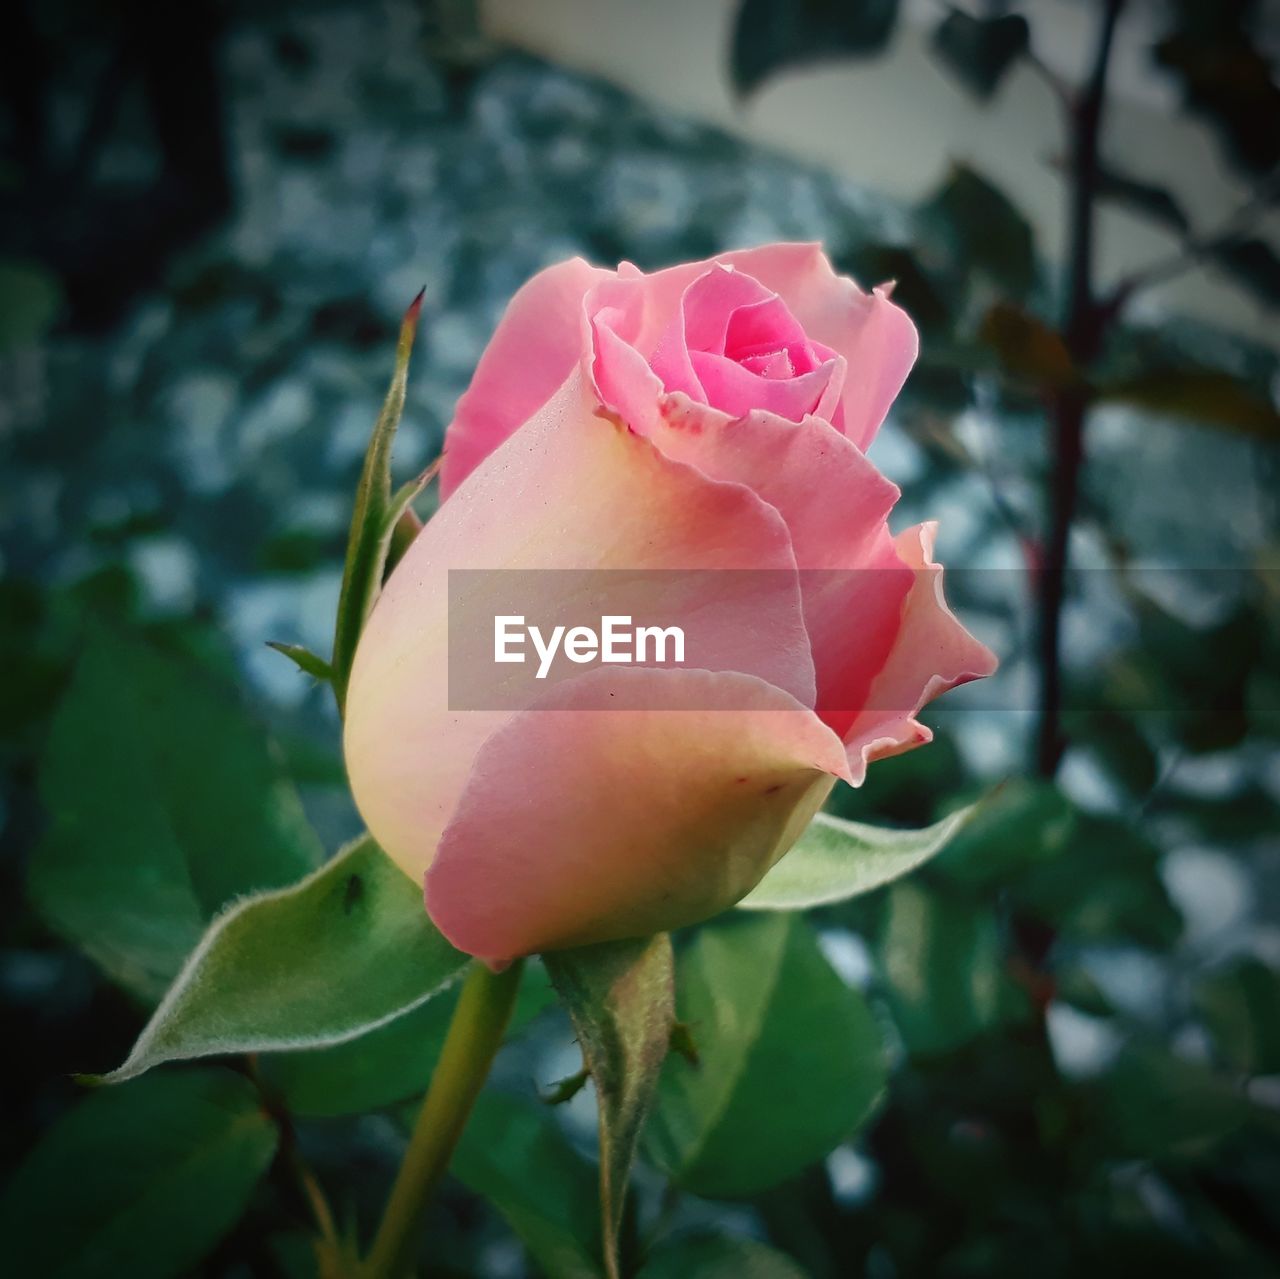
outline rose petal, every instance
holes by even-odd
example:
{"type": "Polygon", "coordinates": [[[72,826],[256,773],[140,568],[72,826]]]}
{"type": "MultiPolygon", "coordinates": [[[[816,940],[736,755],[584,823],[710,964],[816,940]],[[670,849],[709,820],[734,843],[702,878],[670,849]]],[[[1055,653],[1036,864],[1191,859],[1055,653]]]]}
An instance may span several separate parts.
{"type": "Polygon", "coordinates": [[[847,766],[839,739],[808,710],[780,690],[747,676],[688,670],[610,670],[598,670],[553,690],[541,705],[518,715],[485,743],[425,881],[427,909],[452,943],[496,966],[522,954],[662,931],[703,919],[739,901],[794,842],[847,766]],[[684,687],[693,710],[671,710],[674,686],[684,687]]]}
{"type": "Polygon", "coordinates": [[[867,450],[915,361],[918,351],[918,335],[907,314],[889,300],[889,291],[882,287],[865,294],[853,281],[837,275],[818,244],[775,244],[721,255],[717,260],[736,267],[782,297],[810,340],[829,347],[847,360],[848,370],[842,400],[843,430],[860,449],[867,450]]]}
{"type": "Polygon", "coordinates": [[[613,278],[613,274],[576,258],[548,268],[534,276],[513,297],[480,360],[468,390],[461,396],[445,438],[445,450],[440,479],[441,498],[447,498],[479,463],[551,398],[583,356],[582,305],[587,291],[600,280],[613,278]]]}
{"type": "Polygon", "coordinates": [[[899,557],[884,523],[900,492],[850,440],[816,416],[794,424],[760,411],[734,421],[678,395],[669,397],[650,437],[665,455],[697,467],[710,478],[746,484],[786,520],[801,573],[801,589],[817,678],[816,709],[841,734],[851,726],[897,637],[902,606],[916,575],[899,557]]]}
{"type": "MultiPolygon", "coordinates": [[[[697,598],[671,602],[669,625],[680,621],[682,607],[701,615],[697,635],[711,638],[711,658],[780,686],[812,706],[814,679],[789,534],[780,515],[743,485],[713,482],[692,467],[665,458],[648,441],[588,412],[581,374],[576,374],[542,411],[480,464],[413,542],[379,599],[359,644],[347,698],[344,748],[356,803],[375,838],[410,875],[421,877],[464,783],[479,745],[510,712],[456,711],[449,708],[448,583],[450,570],[483,569],[773,569],[767,574],[699,573],[697,598]],[[756,581],[755,606],[742,593],[756,581]]],[[[575,574],[547,575],[547,590],[581,588],[575,574]]]]}
{"type": "Polygon", "coordinates": [[[992,674],[998,663],[993,653],[969,633],[947,606],[943,593],[942,566],[932,561],[937,524],[925,523],[906,530],[894,542],[900,557],[914,572],[914,581],[902,611],[900,630],[886,664],[871,685],[866,710],[859,715],[844,736],[851,769],[857,782],[863,779],[868,762],[897,754],[932,740],[932,732],[914,718],[921,708],[936,696],[963,683],[992,674]]]}

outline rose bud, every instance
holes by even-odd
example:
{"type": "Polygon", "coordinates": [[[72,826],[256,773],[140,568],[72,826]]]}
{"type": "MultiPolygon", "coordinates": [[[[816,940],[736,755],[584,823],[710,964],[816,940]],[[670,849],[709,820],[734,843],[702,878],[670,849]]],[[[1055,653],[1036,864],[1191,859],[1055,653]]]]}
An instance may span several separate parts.
{"type": "MultiPolygon", "coordinates": [[[[446,433],[441,506],[393,572],[359,642],[346,701],[345,751],[354,797],[372,835],[407,874],[424,881],[427,912],[454,945],[495,965],[527,953],[661,931],[702,920],[736,903],[784,855],[840,778],[858,785],[869,763],[931,740],[916,713],[939,692],[993,672],[996,660],[945,607],[930,524],[891,535],[886,521],[899,492],[864,455],[917,355],[917,332],[883,287],[868,294],[837,274],[816,245],[776,244],[645,275],[629,263],[610,271],[575,260],[546,269],[516,293],[446,433]],[[546,616],[567,623],[614,611],[609,585],[588,599],[583,584],[647,575],[654,607],[688,623],[704,644],[690,663],[573,667],[540,684],[498,683],[510,698],[476,710],[450,704],[450,665],[472,659],[449,646],[452,570],[517,570],[537,576],[546,616]],[[681,573],[695,573],[699,589],[661,593],[681,573]]],[[[467,603],[479,617],[500,593],[481,572],[467,603]]]]}

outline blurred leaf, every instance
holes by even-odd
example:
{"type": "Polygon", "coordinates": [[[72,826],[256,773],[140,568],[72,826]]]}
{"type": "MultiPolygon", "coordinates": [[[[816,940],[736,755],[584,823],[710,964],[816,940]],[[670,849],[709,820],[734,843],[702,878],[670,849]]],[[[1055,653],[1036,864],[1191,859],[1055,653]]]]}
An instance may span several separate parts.
{"type": "Polygon", "coordinates": [[[736,917],[700,931],[677,965],[680,1019],[691,1026],[700,1050],[697,1067],[673,1054],[665,1067],[645,1149],[679,1187],[713,1199],[747,1196],[781,1182],[824,1157],[866,1119],[886,1086],[881,1032],[861,996],[842,981],[824,957],[811,928],[801,915],[736,917]]]}
{"type": "Polygon", "coordinates": [[[787,1255],[756,1241],[719,1236],[703,1236],[672,1241],[658,1248],[641,1269],[638,1279],[806,1279],[806,1273],[787,1255]]]}
{"type": "Polygon", "coordinates": [[[1073,940],[1090,942],[1128,940],[1156,947],[1170,947],[1181,934],[1182,918],[1169,898],[1159,871],[1160,850],[1136,829],[1121,819],[1078,813],[1068,847],[1061,857],[1034,867],[1009,887],[1017,904],[1073,940]]]}
{"type": "Polygon", "coordinates": [[[1025,18],[1015,14],[978,18],[953,7],[935,30],[933,41],[936,53],[974,94],[985,101],[991,97],[1006,73],[1028,47],[1029,27],[1025,18]]]}
{"type": "Polygon", "coordinates": [[[1208,258],[1265,305],[1272,308],[1280,307],[1280,256],[1266,241],[1251,237],[1243,239],[1228,239],[1212,246],[1207,250],[1208,258]]]}
{"type": "Polygon", "coordinates": [[[878,956],[894,1021],[909,1052],[924,1057],[951,1051],[986,1030],[1025,1011],[1023,996],[1006,975],[1002,938],[994,909],[932,891],[914,881],[904,881],[891,888],[877,943],[878,956]]]}
{"type": "Polygon", "coordinates": [[[1074,808],[1054,784],[1030,779],[1016,779],[1003,783],[991,796],[961,813],[972,813],[936,862],[936,870],[952,879],[969,884],[995,885],[1034,864],[1055,858],[1066,848],[1074,822],[1074,808]]]}
{"type": "Polygon", "coordinates": [[[210,926],[139,1038],[124,1065],[104,1078],[111,1083],[128,1079],[166,1061],[237,1052],[262,1052],[338,1044],[373,1030],[414,1009],[447,987],[461,972],[469,958],[452,948],[430,922],[422,905],[421,890],[366,836],[351,843],[322,868],[293,886],[240,900],[210,926]]]}
{"type": "Polygon", "coordinates": [[[599,1279],[601,1268],[600,1216],[596,1204],[596,1169],[569,1144],[546,1107],[489,1091],[482,1094],[469,1120],[451,1164],[451,1172],[471,1190],[490,1201],[524,1244],[533,1260],[547,1275],[562,1279],[599,1279]]]}
{"type": "Polygon", "coordinates": [[[7,1273],[41,1279],[156,1279],[191,1272],[242,1213],[253,1189],[273,1158],[278,1136],[248,1080],[222,1070],[199,1070],[159,1075],[124,1088],[91,1094],[51,1128],[8,1185],[0,1209],[7,1273]]]}
{"type": "Polygon", "coordinates": [[[1079,380],[1072,359],[1060,334],[1039,318],[1017,307],[1004,303],[998,303],[991,307],[983,319],[979,331],[979,339],[995,352],[1004,371],[1012,377],[1036,389],[1054,390],[1070,386],[1079,380]]]}
{"type": "Polygon", "coordinates": [[[1195,993],[1195,1002],[1221,1053],[1234,1067],[1251,1075],[1280,1074],[1280,975],[1256,959],[1244,958],[1202,980],[1195,993]]]}
{"type": "Polygon", "coordinates": [[[1220,426],[1247,436],[1269,440],[1280,439],[1280,415],[1271,401],[1248,384],[1228,374],[1214,370],[1190,368],[1155,369],[1133,378],[1099,386],[1098,394],[1101,401],[1125,404],[1154,413],[1175,416],[1203,424],[1220,426]]]}
{"type": "Polygon", "coordinates": [[[10,349],[35,343],[47,333],[57,318],[62,305],[62,289],[56,277],[36,263],[16,260],[0,260],[0,353],[10,349]]]}
{"type": "MultiPolygon", "coordinates": [[[[391,1106],[421,1094],[430,1080],[456,1004],[456,988],[450,988],[425,1004],[357,1038],[329,1047],[263,1055],[261,1067],[265,1076],[280,1095],[290,1113],[311,1118],[355,1114],[391,1106]]],[[[509,1040],[555,1000],[543,966],[528,962],[507,1034],[509,1040]]]]}
{"type": "Polygon", "coordinates": [[[872,891],[910,872],[939,853],[980,807],[974,804],[923,830],[907,831],[871,826],[819,813],[792,849],[737,906],[744,910],[797,910],[844,901],[872,891]]]}
{"type": "Polygon", "coordinates": [[[896,24],[898,0],[742,0],[735,20],[730,68],[735,90],[744,96],[779,71],[852,57],[868,57],[884,50],[896,24]]]}
{"type": "Polygon", "coordinates": [[[357,641],[379,592],[396,520],[426,478],[411,482],[393,496],[391,488],[392,447],[405,402],[409,361],[418,323],[423,295],[421,291],[404,316],[397,345],[394,371],[384,404],[374,427],[357,488],[340,592],[331,663],[333,686],[340,708],[344,702],[357,641]]]}
{"type": "Polygon", "coordinates": [[[1162,1046],[1151,1044],[1133,1044],[1127,1047],[1103,1080],[1102,1126],[1108,1145],[1126,1156],[1163,1159],[1198,1158],[1248,1123],[1255,1116],[1254,1107],[1237,1087],[1205,1065],[1178,1057],[1162,1046]]]}
{"type": "Polygon", "coordinates": [[[894,283],[893,300],[904,308],[922,330],[942,334],[947,333],[952,321],[952,308],[948,298],[948,282],[940,279],[920,261],[919,257],[909,246],[881,243],[859,243],[854,249],[842,256],[838,264],[839,268],[869,286],[890,282],[894,283]]]}
{"type": "Polygon", "coordinates": [[[1069,733],[1073,748],[1085,750],[1092,755],[1108,776],[1119,782],[1134,796],[1145,797],[1156,785],[1159,778],[1159,763],[1156,753],[1132,715],[1110,709],[1101,709],[1084,716],[1078,724],[1072,723],[1069,733]]]}
{"type": "Polygon", "coordinates": [[[660,1069],[667,1054],[674,1020],[673,966],[670,937],[660,934],[650,938],[607,943],[551,953],[543,957],[553,984],[568,1010],[596,1091],[599,1115],[600,1191],[605,1271],[610,1279],[619,1279],[619,1238],[628,1178],[642,1126],[654,1096],[660,1069]]]}
{"type": "Polygon", "coordinates": [[[960,269],[979,271],[1017,299],[1027,295],[1035,281],[1034,241],[1030,224],[1004,194],[990,182],[968,166],[955,165],[939,190],[920,209],[923,237],[938,236],[960,269]]]}
{"type": "Polygon", "coordinates": [[[1280,162],[1280,131],[1274,124],[1280,117],[1280,92],[1266,57],[1253,44],[1240,19],[1245,5],[1222,4],[1215,6],[1198,6],[1199,12],[1192,15],[1187,6],[1179,6],[1174,12],[1193,21],[1182,29],[1175,29],[1155,46],[1155,61],[1179,79],[1187,109],[1207,119],[1217,130],[1228,156],[1243,170],[1260,174],[1271,173],[1280,162]],[[1215,7],[1221,19],[1204,23],[1204,16],[1215,7]]]}
{"type": "Polygon", "coordinates": [[[1134,178],[1104,163],[1097,174],[1097,196],[1102,199],[1141,214],[1177,232],[1186,233],[1190,228],[1190,221],[1179,202],[1165,187],[1134,178]]]}
{"type": "Polygon", "coordinates": [[[149,1003],[158,998],[202,933],[208,918],[241,894],[291,883],[317,865],[323,852],[261,731],[208,675],[146,645],[102,629],[93,631],[54,719],[40,771],[40,792],[52,825],[30,868],[29,892],[34,905],[51,927],[84,950],[115,980],[149,1003]]]}

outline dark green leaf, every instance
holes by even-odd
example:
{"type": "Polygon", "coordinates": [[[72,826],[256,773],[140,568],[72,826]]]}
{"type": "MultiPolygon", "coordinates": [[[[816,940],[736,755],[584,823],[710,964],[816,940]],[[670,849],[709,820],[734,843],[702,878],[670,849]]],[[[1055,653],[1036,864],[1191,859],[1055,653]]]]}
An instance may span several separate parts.
{"type": "Polygon", "coordinates": [[[1031,225],[999,189],[966,165],[954,166],[942,186],[920,210],[924,238],[936,237],[940,246],[947,248],[958,269],[979,272],[1017,299],[1025,296],[1035,282],[1035,254],[1031,225]]]}
{"type": "Polygon", "coordinates": [[[860,824],[820,812],[789,853],[769,871],[759,885],[737,905],[743,910],[800,910],[847,900],[874,890],[906,874],[938,854],[973,815],[976,806],[968,807],[923,830],[907,831],[860,824]]]}
{"type": "Polygon", "coordinates": [[[600,1215],[596,1206],[596,1171],[567,1141],[544,1106],[486,1091],[478,1101],[451,1164],[451,1172],[470,1189],[490,1201],[511,1226],[541,1270],[557,1279],[600,1279],[600,1215]]]}
{"type": "Polygon", "coordinates": [[[277,1133],[247,1079],[222,1070],[202,1070],[161,1074],[125,1087],[89,1095],[49,1131],[11,1181],[0,1204],[0,1236],[4,1241],[6,1273],[36,1279],[158,1279],[191,1272],[238,1218],[276,1149],[277,1133]]]}
{"type": "Polygon", "coordinates": [[[671,943],[666,934],[645,939],[607,943],[544,955],[551,980],[569,1012],[596,1091],[599,1111],[600,1184],[605,1270],[611,1279],[619,1275],[619,1236],[629,1174],[643,1122],[651,1104],[675,1019],[671,943]]]}
{"type": "Polygon", "coordinates": [[[935,31],[934,46],[938,55],[973,93],[983,100],[990,98],[1009,69],[1028,47],[1029,29],[1026,19],[1019,15],[1006,15],[984,18],[975,17],[953,7],[935,31]]]}
{"type": "Polygon", "coordinates": [[[1029,868],[1010,888],[1018,905],[1072,939],[1083,941],[1128,940],[1159,947],[1171,945],[1181,933],[1181,917],[1169,899],[1159,872],[1159,851],[1140,832],[1122,820],[1077,813],[1068,846],[1060,857],[1029,868]]]}
{"type": "Polygon", "coordinates": [[[1251,238],[1226,240],[1210,248],[1206,256],[1265,305],[1272,308],[1280,307],[1280,255],[1264,240],[1251,238]]]}
{"type": "Polygon", "coordinates": [[[806,1274],[789,1256],[754,1240],[704,1236],[673,1241],[657,1249],[641,1270],[639,1279],[806,1279],[806,1274]]]}
{"type": "Polygon", "coordinates": [[[965,901],[930,890],[915,881],[904,881],[891,888],[878,940],[878,956],[894,1020],[908,1051],[919,1056],[937,1055],[955,1049],[985,1031],[1023,1013],[1026,1001],[1007,975],[1001,933],[993,906],[965,901]]]}
{"type": "Polygon", "coordinates": [[[852,57],[866,57],[879,53],[887,44],[896,23],[898,0],[741,0],[734,28],[731,62],[733,83],[738,93],[746,95],[779,71],[852,57]]]}
{"type": "Polygon", "coordinates": [[[1280,1074],[1280,975],[1256,959],[1245,958],[1203,980],[1196,992],[1196,1003],[1221,1053],[1232,1066],[1252,1075],[1280,1074]]]}
{"type": "Polygon", "coordinates": [[[29,892],[36,907],[53,928],[85,950],[113,979],[150,1003],[159,997],[217,910],[242,894],[292,883],[319,864],[323,852],[262,733],[208,674],[141,644],[103,630],[93,632],[53,722],[40,774],[41,797],[53,823],[31,866],[29,892]]]}
{"type": "Polygon", "coordinates": [[[125,1063],[106,1078],[112,1082],[131,1078],[163,1062],[233,1052],[264,1052],[338,1044],[366,1033],[419,1006],[450,985],[469,960],[445,941],[426,916],[420,890],[366,836],[352,843],[325,866],[295,886],[241,900],[213,923],[162,1001],[125,1063]]]}
{"type": "Polygon", "coordinates": [[[797,914],[773,914],[737,918],[702,930],[680,958],[677,981],[680,1017],[694,1028],[701,1058],[696,1066],[674,1054],[665,1067],[645,1149],[678,1186],[709,1197],[747,1196],[787,1179],[828,1154],[866,1119],[885,1087],[885,1066],[880,1032],[862,998],[839,978],[823,955],[807,922],[797,914]]]}
{"type": "Polygon", "coordinates": [[[1126,1156],[1170,1159],[1199,1157],[1255,1118],[1254,1107],[1234,1083],[1203,1064],[1178,1057],[1160,1045],[1132,1044],[1124,1051],[1103,1082],[1103,1127],[1108,1145],[1126,1156]]]}
{"type": "Polygon", "coordinates": [[[970,816],[936,861],[936,869],[955,881],[980,885],[996,885],[1030,866],[1057,857],[1067,845],[1074,822],[1074,808],[1053,784],[1018,778],[1003,784],[989,797],[969,811],[970,816]]]}
{"type": "Polygon", "coordinates": [[[1097,178],[1097,193],[1100,198],[1139,213],[1177,232],[1186,233],[1190,228],[1190,222],[1179,201],[1164,187],[1135,178],[1106,165],[1101,165],[1097,178]]]}

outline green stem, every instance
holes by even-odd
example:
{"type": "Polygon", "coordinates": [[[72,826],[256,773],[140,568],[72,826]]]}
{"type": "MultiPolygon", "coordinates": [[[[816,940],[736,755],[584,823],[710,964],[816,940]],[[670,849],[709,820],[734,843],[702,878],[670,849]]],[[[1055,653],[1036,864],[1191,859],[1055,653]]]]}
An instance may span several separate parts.
{"type": "Polygon", "coordinates": [[[422,1215],[444,1174],[505,1033],[517,994],[522,966],[519,960],[498,975],[477,963],[466,978],[442,1051],[362,1274],[362,1279],[400,1279],[410,1270],[422,1215]]]}

